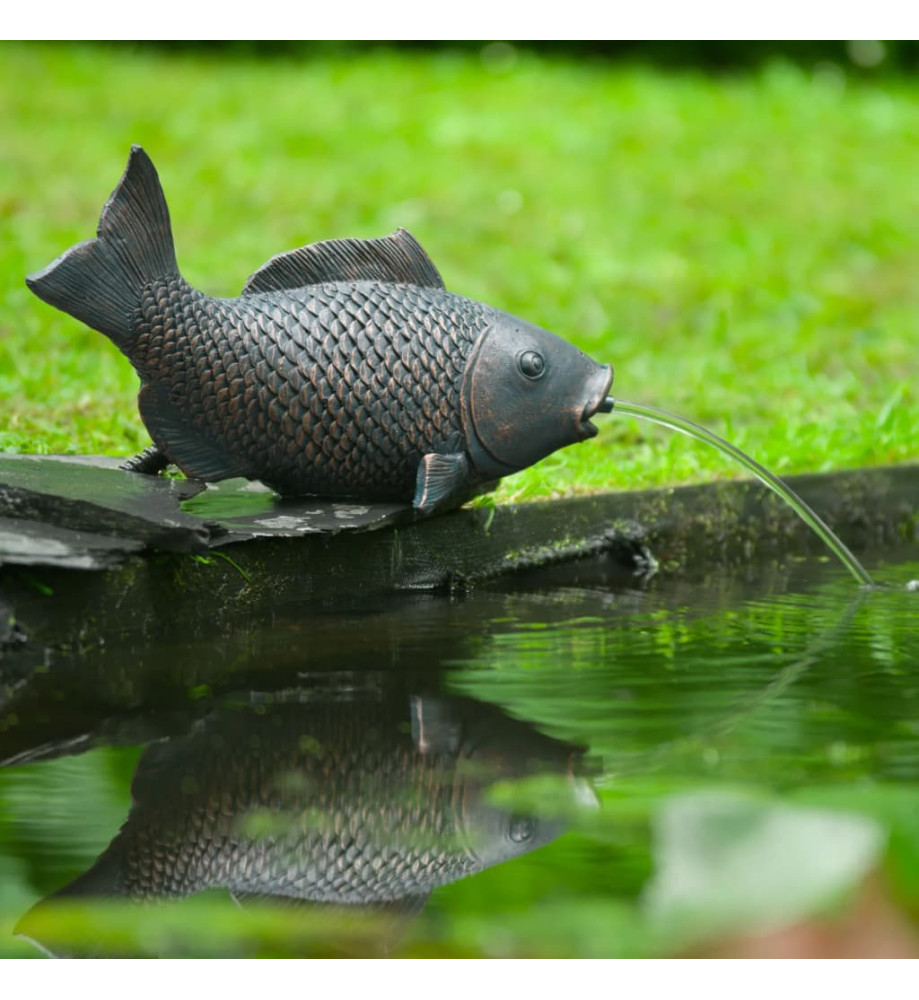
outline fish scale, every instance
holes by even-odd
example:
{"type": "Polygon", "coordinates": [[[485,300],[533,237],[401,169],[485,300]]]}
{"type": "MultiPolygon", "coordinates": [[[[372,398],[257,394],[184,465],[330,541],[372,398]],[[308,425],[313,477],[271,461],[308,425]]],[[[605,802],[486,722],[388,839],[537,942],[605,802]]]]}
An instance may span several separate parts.
{"type": "Polygon", "coordinates": [[[144,381],[156,384],[175,378],[178,368],[186,369],[181,389],[187,418],[195,430],[232,454],[246,457],[248,474],[305,493],[346,493],[354,480],[365,479],[402,497],[414,479],[421,454],[445,448],[462,429],[459,417],[457,369],[447,365],[452,352],[467,353],[490,320],[487,307],[445,292],[421,295],[413,286],[329,285],[288,294],[280,307],[261,296],[220,302],[216,317],[209,307],[211,301],[177,277],[168,285],[157,285],[144,298],[134,348],[129,356],[144,381]],[[321,325],[338,326],[338,318],[355,312],[372,316],[363,339],[350,337],[344,324],[338,336],[321,325]],[[439,379],[420,378],[422,363],[440,373],[439,379]],[[227,420],[229,414],[241,408],[248,414],[244,422],[227,420]],[[428,331],[412,312],[423,309],[431,323],[428,331]]]}
{"type": "Polygon", "coordinates": [[[167,749],[148,755],[147,767],[160,792],[149,801],[150,777],[137,791],[133,815],[111,847],[120,859],[120,891],[133,898],[186,895],[219,884],[241,893],[303,896],[314,900],[359,903],[401,897],[465,875],[478,868],[475,857],[457,843],[451,768],[443,758],[418,753],[410,744],[393,741],[371,712],[357,711],[341,726],[317,724],[313,732],[325,752],[289,750],[299,742],[299,728],[274,727],[271,735],[282,738],[283,754],[263,746],[259,752],[210,749],[204,737],[193,772],[173,771],[167,749]],[[284,832],[246,836],[244,816],[260,809],[282,817],[284,832]],[[296,773],[300,784],[284,792],[283,775],[296,773]],[[340,741],[361,733],[357,751],[340,741]],[[424,833],[438,848],[424,842],[411,843],[416,834],[424,833]],[[407,831],[409,839],[392,841],[396,831],[407,831]]]}

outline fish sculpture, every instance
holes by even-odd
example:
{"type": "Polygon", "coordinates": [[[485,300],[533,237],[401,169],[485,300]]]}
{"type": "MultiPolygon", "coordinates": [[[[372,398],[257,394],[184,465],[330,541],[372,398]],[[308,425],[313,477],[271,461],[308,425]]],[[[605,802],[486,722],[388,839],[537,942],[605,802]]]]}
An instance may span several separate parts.
{"type": "Polygon", "coordinates": [[[433,889],[541,847],[563,833],[568,823],[562,818],[515,813],[492,804],[487,795],[492,784],[540,774],[556,775],[572,807],[596,807],[596,798],[580,766],[583,750],[548,737],[492,707],[467,699],[425,695],[377,700],[364,695],[355,701],[281,701],[276,694],[269,703],[225,704],[182,736],[152,745],[142,755],[132,781],[132,808],[118,835],[91,868],[24,916],[16,932],[39,941],[35,917],[56,903],[101,898],[146,902],[188,896],[207,890],[226,889],[241,905],[276,904],[376,915],[397,925],[420,913],[433,889]]]}
{"type": "Polygon", "coordinates": [[[102,211],[96,239],[78,243],[26,282],[37,296],[111,338],[140,376],[139,411],[157,449],[135,467],[152,471],[172,462],[188,476],[211,481],[239,476],[262,481],[280,494],[411,502],[422,515],[451,508],[558,449],[597,434],[590,417],[603,408],[614,374],[561,338],[509,314],[446,290],[439,272],[417,241],[404,229],[379,239],[340,239],[316,243],[278,255],[250,276],[239,298],[214,298],[192,288],[179,274],[167,205],[155,168],[143,148],[134,145],[123,177],[102,211]]]}

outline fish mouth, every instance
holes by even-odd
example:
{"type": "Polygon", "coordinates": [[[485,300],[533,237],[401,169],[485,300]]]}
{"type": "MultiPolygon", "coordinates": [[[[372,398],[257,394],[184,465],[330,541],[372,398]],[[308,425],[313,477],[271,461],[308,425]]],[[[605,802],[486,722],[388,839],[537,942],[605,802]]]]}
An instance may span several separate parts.
{"type": "Polygon", "coordinates": [[[598,435],[598,428],[590,419],[597,413],[607,397],[612,384],[614,373],[610,365],[599,366],[596,373],[590,380],[588,386],[589,397],[582,409],[578,424],[578,432],[579,440],[586,440],[598,435]]]}

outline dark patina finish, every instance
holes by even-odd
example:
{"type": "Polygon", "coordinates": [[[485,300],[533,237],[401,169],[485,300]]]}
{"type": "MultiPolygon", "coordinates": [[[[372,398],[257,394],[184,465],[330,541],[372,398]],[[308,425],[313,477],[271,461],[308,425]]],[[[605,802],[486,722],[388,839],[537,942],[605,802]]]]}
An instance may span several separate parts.
{"type": "Polygon", "coordinates": [[[38,296],[107,335],[125,353],[140,376],[139,410],[158,451],[138,459],[134,469],[151,472],[168,459],[192,477],[213,481],[238,476],[261,480],[282,494],[410,501],[424,514],[456,505],[501,477],[532,464],[557,449],[597,433],[589,418],[603,406],[613,373],[555,335],[488,306],[446,291],[437,268],[405,229],[378,240],[343,239],[313,244],[275,257],[249,278],[239,299],[212,298],[192,288],[178,273],[167,206],[153,165],[141,147],[133,147],[124,176],[102,211],[97,238],[77,245],[26,282],[38,296]]]}

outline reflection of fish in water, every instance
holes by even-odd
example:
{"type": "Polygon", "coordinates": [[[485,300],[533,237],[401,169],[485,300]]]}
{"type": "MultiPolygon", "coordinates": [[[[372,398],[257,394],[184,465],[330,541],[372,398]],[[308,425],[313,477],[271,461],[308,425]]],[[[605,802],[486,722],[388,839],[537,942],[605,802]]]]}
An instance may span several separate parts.
{"type": "MultiPolygon", "coordinates": [[[[50,899],[103,896],[142,899],[183,896],[224,886],[238,899],[308,901],[375,907],[403,914],[419,912],[432,889],[542,846],[563,832],[564,821],[511,814],[487,803],[487,788],[496,781],[546,772],[564,775],[573,801],[592,795],[585,781],[572,775],[580,750],[551,739],[489,707],[462,700],[415,697],[410,713],[365,703],[286,704],[216,712],[191,735],[149,748],[139,762],[132,787],[133,807],[120,832],[93,867],[50,899]]],[[[28,937],[29,912],[18,930],[28,937]]]]}
{"type": "Polygon", "coordinates": [[[212,481],[238,476],[262,480],[281,493],[411,501],[422,514],[453,506],[497,479],[596,433],[590,418],[604,402],[613,373],[555,335],[495,309],[446,291],[437,269],[417,242],[404,229],[380,240],[343,239],[314,244],[275,257],[249,278],[240,298],[216,299],[195,290],[179,275],[166,203],[154,166],[141,147],[133,147],[124,176],[102,211],[97,238],[78,244],[27,281],[36,295],[107,335],[129,359],[141,377],[140,412],[163,460],[175,463],[188,475],[212,481]]]}

